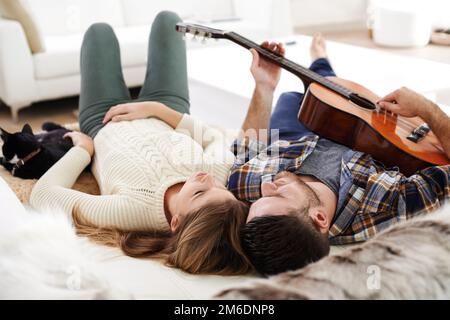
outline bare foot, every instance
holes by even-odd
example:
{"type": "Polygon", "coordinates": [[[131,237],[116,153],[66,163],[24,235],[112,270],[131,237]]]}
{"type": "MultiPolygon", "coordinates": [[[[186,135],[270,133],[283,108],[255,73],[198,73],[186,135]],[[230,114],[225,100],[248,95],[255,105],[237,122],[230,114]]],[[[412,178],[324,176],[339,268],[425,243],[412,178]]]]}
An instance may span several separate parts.
{"type": "Polygon", "coordinates": [[[316,34],[315,34],[312,40],[310,48],[310,54],[313,61],[314,61],[320,58],[327,58],[326,45],[325,39],[323,37],[320,33],[316,34]]]}

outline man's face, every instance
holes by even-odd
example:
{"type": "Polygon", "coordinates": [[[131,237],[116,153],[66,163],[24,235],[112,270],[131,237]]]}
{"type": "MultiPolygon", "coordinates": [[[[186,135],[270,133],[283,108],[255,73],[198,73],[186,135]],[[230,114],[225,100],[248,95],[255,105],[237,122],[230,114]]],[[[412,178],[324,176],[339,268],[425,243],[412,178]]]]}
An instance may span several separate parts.
{"type": "Polygon", "coordinates": [[[294,174],[289,172],[280,172],[275,178],[273,182],[262,182],[261,189],[262,197],[251,205],[247,221],[249,222],[256,217],[267,216],[287,215],[291,212],[307,211],[308,207],[320,205],[320,201],[314,191],[294,174]]]}

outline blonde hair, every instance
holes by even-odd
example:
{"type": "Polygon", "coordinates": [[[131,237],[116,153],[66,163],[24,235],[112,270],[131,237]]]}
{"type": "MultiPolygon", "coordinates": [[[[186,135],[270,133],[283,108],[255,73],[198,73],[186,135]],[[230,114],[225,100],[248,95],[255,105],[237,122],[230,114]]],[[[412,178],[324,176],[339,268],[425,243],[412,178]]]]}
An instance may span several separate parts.
{"type": "Polygon", "coordinates": [[[77,207],[73,212],[73,219],[78,235],[85,236],[96,242],[103,245],[120,247],[125,254],[132,257],[150,257],[162,259],[166,265],[179,268],[187,272],[195,274],[208,274],[231,275],[245,274],[253,269],[242,248],[240,238],[240,230],[245,225],[249,207],[239,200],[230,200],[219,203],[212,203],[189,214],[183,219],[175,232],[165,231],[122,231],[118,229],[100,228],[90,225],[83,220],[77,207]]]}

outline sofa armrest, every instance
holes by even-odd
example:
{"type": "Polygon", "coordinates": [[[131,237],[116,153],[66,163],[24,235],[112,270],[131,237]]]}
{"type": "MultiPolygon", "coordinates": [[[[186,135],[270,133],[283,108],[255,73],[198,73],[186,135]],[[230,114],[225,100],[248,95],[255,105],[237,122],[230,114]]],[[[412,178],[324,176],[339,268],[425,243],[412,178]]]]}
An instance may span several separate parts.
{"type": "Polygon", "coordinates": [[[17,21],[4,19],[0,19],[0,99],[12,108],[19,108],[32,102],[36,95],[36,87],[34,73],[34,67],[32,55],[24,32],[21,26],[17,21]]]}
{"type": "Polygon", "coordinates": [[[233,5],[236,16],[243,19],[262,26],[262,27],[268,31],[267,37],[276,37],[290,35],[293,33],[293,27],[291,13],[291,7],[290,0],[248,0],[244,1],[240,0],[233,0],[233,5]]]}

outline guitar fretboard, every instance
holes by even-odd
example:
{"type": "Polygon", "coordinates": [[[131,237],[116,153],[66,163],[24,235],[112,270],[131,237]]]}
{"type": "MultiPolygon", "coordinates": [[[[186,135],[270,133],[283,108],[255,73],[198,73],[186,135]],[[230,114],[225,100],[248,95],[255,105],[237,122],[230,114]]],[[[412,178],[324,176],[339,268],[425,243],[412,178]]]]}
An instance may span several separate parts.
{"type": "Polygon", "coordinates": [[[320,84],[346,98],[350,98],[352,92],[344,87],[318,74],[311,70],[300,65],[269,50],[262,47],[256,43],[243,37],[236,33],[232,32],[229,32],[225,34],[228,39],[248,49],[253,48],[259,52],[264,57],[290,72],[298,76],[304,84],[306,88],[310,83],[315,82],[320,84]]]}

